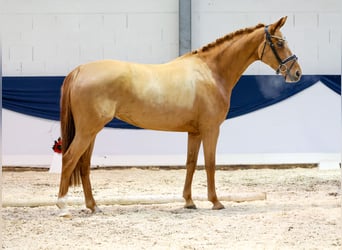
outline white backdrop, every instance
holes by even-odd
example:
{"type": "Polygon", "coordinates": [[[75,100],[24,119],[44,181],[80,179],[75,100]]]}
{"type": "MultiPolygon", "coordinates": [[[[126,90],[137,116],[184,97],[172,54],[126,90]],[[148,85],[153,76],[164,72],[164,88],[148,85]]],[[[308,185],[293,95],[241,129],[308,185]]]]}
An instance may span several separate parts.
{"type": "MultiPolygon", "coordinates": [[[[95,2],[89,0],[81,1],[9,1],[1,0],[2,60],[2,71],[5,76],[36,75],[40,76],[65,75],[75,66],[95,59],[110,58],[148,63],[162,63],[178,56],[178,0],[114,1],[104,0],[95,2]]],[[[322,84],[318,84],[280,103],[256,112],[226,121],[222,126],[218,149],[218,159],[222,164],[235,163],[244,163],[261,158],[276,161],[308,161],[335,160],[341,149],[341,106],[340,97],[322,84]],[[302,159],[298,154],[307,155],[302,159]]],[[[274,22],[284,15],[289,15],[288,22],[283,30],[293,51],[298,56],[304,74],[341,74],[341,4],[339,0],[313,0],[308,4],[303,1],[288,0],[285,5],[270,0],[250,1],[197,0],[192,2],[192,47],[197,48],[229,32],[261,22],[268,23],[274,22]]],[[[94,152],[94,164],[103,165],[148,164],[183,164],[185,160],[186,144],[186,134],[140,130],[105,129],[98,136],[94,152]]],[[[59,135],[59,122],[30,117],[2,109],[3,161],[4,165],[46,165],[51,161],[52,143],[59,135]]],[[[269,68],[260,63],[254,63],[245,74],[275,74],[269,68]]]]}

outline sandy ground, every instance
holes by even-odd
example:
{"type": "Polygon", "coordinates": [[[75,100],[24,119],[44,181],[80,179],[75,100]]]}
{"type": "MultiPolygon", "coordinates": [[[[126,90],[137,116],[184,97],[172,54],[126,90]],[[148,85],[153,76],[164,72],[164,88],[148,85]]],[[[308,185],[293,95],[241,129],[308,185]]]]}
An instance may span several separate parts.
{"type": "MultiPolygon", "coordinates": [[[[72,217],[68,219],[57,217],[58,209],[54,206],[34,207],[10,207],[2,208],[2,249],[9,249],[342,249],[341,230],[341,219],[340,170],[299,169],[284,170],[251,170],[217,171],[217,194],[248,192],[267,192],[267,200],[240,203],[224,202],[226,209],[218,211],[211,210],[211,203],[206,201],[196,202],[198,209],[188,210],[183,208],[183,203],[177,203],[146,205],[120,205],[100,206],[102,213],[91,214],[81,206],[71,206],[72,217]]],[[[185,176],[185,170],[156,170],[127,169],[125,170],[92,170],[91,176],[95,199],[127,195],[181,195],[185,176]]],[[[2,172],[2,196],[3,202],[7,200],[56,199],[59,183],[59,175],[33,171],[19,172],[6,172],[2,172]]],[[[205,171],[199,169],[195,174],[193,186],[193,195],[206,195],[206,180],[205,171]]],[[[81,187],[70,189],[70,197],[83,197],[81,187]]]]}

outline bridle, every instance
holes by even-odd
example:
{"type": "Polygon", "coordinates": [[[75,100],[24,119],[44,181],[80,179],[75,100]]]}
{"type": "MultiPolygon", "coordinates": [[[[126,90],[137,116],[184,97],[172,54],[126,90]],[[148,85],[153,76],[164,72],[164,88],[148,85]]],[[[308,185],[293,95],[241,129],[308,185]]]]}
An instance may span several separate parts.
{"type": "Polygon", "coordinates": [[[266,46],[267,43],[270,47],[279,64],[279,65],[276,71],[277,74],[282,73],[286,73],[285,75],[285,79],[289,76],[291,80],[294,80],[293,76],[290,74],[290,70],[291,70],[294,64],[297,60],[298,59],[296,55],[294,54],[290,56],[283,60],[282,61],[278,53],[272,40],[272,38],[275,38],[279,40],[285,41],[283,38],[271,35],[268,30],[268,26],[265,26],[265,35],[266,37],[260,60],[262,60],[266,46]],[[287,67],[286,63],[290,62],[291,60],[292,62],[290,66],[291,67],[287,67]]]}

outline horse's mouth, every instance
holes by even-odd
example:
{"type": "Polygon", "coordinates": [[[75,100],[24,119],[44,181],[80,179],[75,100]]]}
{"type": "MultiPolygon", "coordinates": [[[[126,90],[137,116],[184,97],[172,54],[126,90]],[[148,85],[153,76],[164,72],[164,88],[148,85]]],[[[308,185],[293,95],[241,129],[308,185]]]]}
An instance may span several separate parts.
{"type": "Polygon", "coordinates": [[[295,83],[300,81],[302,75],[301,71],[297,70],[294,75],[289,73],[284,76],[285,80],[285,82],[290,83],[295,83]]]}

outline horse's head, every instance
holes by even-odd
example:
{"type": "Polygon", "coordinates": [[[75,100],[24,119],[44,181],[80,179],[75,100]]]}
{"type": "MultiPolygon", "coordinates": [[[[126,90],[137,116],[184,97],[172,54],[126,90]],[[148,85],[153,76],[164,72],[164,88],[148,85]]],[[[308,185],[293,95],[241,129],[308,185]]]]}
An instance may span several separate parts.
{"type": "Polygon", "coordinates": [[[267,64],[275,70],[277,74],[281,73],[285,78],[285,82],[296,82],[300,80],[302,74],[300,66],[297,61],[297,57],[290,50],[286,41],[283,37],[281,31],[280,33],[280,28],[285,24],[287,17],[283,17],[278,21],[271,25],[265,26],[264,31],[265,39],[263,43],[259,45],[258,53],[260,60],[267,64]]]}

